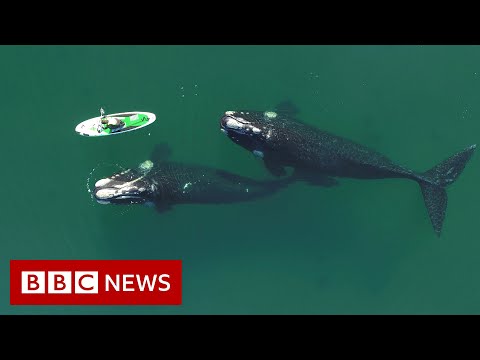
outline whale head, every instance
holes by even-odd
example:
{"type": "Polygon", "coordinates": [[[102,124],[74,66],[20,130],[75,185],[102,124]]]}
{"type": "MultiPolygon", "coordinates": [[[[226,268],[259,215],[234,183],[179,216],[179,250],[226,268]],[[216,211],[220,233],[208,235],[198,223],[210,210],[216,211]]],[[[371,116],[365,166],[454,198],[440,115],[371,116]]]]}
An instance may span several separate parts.
{"type": "Polygon", "coordinates": [[[156,189],[155,184],[151,183],[147,175],[153,166],[152,162],[147,160],[139,165],[137,169],[128,169],[114,174],[106,178],[100,179],[95,183],[94,196],[98,203],[105,204],[144,204],[152,201],[156,189]]]}
{"type": "Polygon", "coordinates": [[[220,130],[226,134],[231,140],[257,155],[262,153],[262,149],[266,143],[270,140],[273,134],[273,123],[278,114],[271,111],[262,112],[260,111],[228,111],[220,118],[220,130]]]}

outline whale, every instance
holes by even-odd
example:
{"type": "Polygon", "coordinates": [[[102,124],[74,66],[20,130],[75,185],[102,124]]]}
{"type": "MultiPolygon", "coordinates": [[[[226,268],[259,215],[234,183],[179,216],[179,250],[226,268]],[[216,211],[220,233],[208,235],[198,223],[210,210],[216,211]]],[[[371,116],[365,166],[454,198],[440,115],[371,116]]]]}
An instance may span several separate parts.
{"type": "MultiPolygon", "coordinates": [[[[171,210],[175,205],[184,204],[229,204],[239,202],[251,201],[273,195],[293,181],[293,176],[276,179],[258,180],[213,167],[172,161],[158,157],[154,160],[149,159],[142,161],[139,165],[116,172],[109,176],[96,181],[93,193],[95,200],[101,204],[110,204],[123,205],[142,204],[153,206],[160,212],[171,210]]],[[[152,153],[158,153],[164,145],[159,145],[152,153]]]]}
{"type": "Polygon", "coordinates": [[[447,197],[446,188],[457,180],[476,149],[475,143],[452,155],[426,171],[421,172],[415,171],[391,160],[380,152],[351,140],[320,129],[298,119],[298,109],[290,103],[285,102],[268,111],[248,110],[236,110],[226,111],[219,119],[220,130],[234,143],[247,150],[255,156],[261,158],[268,172],[275,177],[285,176],[288,168],[294,168],[298,175],[302,173],[306,179],[314,174],[321,175],[325,178],[383,179],[390,178],[399,178],[413,180],[419,184],[428,214],[435,233],[440,236],[445,217],[447,205],[447,197]]]}

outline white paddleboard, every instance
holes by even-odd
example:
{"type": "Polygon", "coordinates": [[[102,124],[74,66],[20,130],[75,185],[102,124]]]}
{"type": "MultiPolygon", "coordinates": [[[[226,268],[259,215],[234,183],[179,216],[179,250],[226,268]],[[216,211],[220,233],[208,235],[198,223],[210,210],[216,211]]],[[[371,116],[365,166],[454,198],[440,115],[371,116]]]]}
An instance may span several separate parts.
{"type": "Polygon", "coordinates": [[[130,112],[115,113],[96,117],[83,121],[76,126],[75,130],[79,135],[93,137],[114,135],[136,130],[152,124],[156,119],[156,115],[150,112],[138,111],[128,111],[130,112]],[[109,124],[102,124],[102,119],[105,119],[103,120],[109,124]]]}

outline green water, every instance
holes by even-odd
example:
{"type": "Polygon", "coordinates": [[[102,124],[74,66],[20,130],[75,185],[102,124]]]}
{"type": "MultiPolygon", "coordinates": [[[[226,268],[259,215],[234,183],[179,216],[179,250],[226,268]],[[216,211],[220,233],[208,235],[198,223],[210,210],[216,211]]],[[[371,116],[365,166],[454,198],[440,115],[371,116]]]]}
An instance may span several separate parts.
{"type": "Polygon", "coordinates": [[[96,204],[87,191],[87,182],[148,159],[155,144],[166,143],[172,148],[172,160],[213,166],[258,179],[268,176],[260,161],[227,139],[219,130],[218,120],[224,111],[239,109],[269,109],[286,98],[298,105],[301,120],[375,148],[401,164],[417,170],[426,170],[465,146],[480,142],[480,46],[0,46],[0,96],[2,107],[2,153],[0,227],[0,314],[380,314],[480,313],[480,241],[478,234],[480,159],[476,153],[457,182],[448,189],[449,205],[441,238],[435,237],[417,183],[405,180],[341,180],[340,187],[322,188],[296,183],[270,197],[253,202],[224,205],[181,205],[162,215],[144,206],[122,207],[96,204]],[[183,259],[183,304],[179,306],[9,306],[9,259],[183,259]],[[150,111],[158,115],[155,124],[136,132],[104,138],[84,138],[73,132],[78,122],[96,116],[101,105],[109,113],[136,110],[150,111]]]}

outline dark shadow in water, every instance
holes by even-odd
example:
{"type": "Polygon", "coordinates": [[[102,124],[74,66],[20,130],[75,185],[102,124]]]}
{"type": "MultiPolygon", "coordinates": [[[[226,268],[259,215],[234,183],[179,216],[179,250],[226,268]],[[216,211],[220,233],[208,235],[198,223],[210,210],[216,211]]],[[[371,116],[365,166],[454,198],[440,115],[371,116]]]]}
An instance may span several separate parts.
{"type": "Polygon", "coordinates": [[[150,160],[154,162],[159,162],[166,161],[170,159],[172,155],[172,151],[170,146],[166,143],[158,143],[160,144],[156,144],[152,152],[150,160]]]}
{"type": "Polygon", "coordinates": [[[275,111],[291,118],[296,118],[300,112],[299,108],[290,100],[284,100],[282,101],[276,105],[274,109],[275,111]]]}

